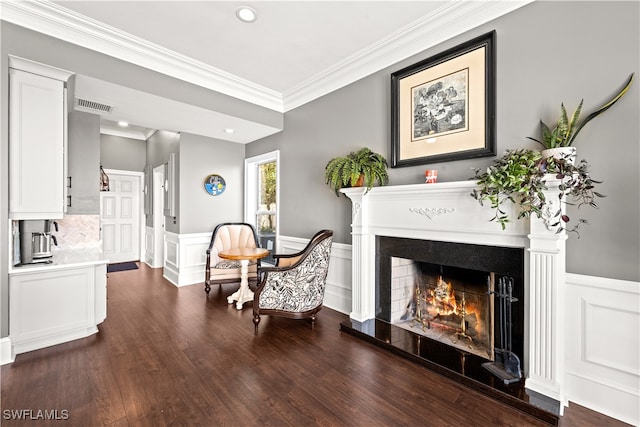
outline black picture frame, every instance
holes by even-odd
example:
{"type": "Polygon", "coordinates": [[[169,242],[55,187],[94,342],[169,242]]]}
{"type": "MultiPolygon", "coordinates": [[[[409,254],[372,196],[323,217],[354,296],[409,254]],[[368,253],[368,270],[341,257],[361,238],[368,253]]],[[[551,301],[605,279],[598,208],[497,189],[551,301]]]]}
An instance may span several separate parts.
{"type": "Polygon", "coordinates": [[[397,71],[391,74],[391,168],[452,161],[496,155],[495,130],[495,44],[496,32],[492,31],[397,71]]]}

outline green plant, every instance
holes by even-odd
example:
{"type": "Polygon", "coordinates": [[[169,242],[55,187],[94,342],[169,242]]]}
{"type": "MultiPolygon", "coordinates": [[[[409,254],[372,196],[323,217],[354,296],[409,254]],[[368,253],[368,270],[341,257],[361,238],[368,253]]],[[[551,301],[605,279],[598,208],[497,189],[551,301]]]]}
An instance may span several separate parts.
{"type": "Polygon", "coordinates": [[[622,90],[602,106],[590,114],[583,120],[579,123],[579,118],[582,110],[583,100],[581,101],[569,120],[566,109],[563,103],[561,103],[561,115],[555,128],[552,130],[541,120],[540,122],[542,141],[528,136],[528,138],[541,144],[547,149],[561,147],[567,147],[572,145],[581,129],[590,121],[607,110],[619,100],[629,89],[635,75],[632,73],[622,90]]]}
{"type": "Polygon", "coordinates": [[[376,180],[380,186],[388,184],[387,161],[383,156],[372,151],[368,148],[364,147],[357,151],[349,153],[346,157],[336,157],[329,161],[325,168],[325,181],[336,194],[336,197],[340,195],[339,191],[341,188],[357,186],[358,181],[362,175],[363,180],[363,184],[366,188],[365,195],[372,187],[376,180]]]}
{"type": "Polygon", "coordinates": [[[596,184],[602,183],[590,177],[590,164],[583,159],[576,165],[569,160],[569,156],[543,159],[539,151],[527,149],[508,150],[503,157],[499,159],[482,174],[477,168],[474,175],[479,187],[470,194],[483,205],[488,202],[495,213],[491,221],[497,221],[503,230],[511,220],[503,205],[508,202],[516,204],[518,208],[518,219],[529,218],[533,214],[544,219],[549,227],[555,229],[558,233],[564,230],[577,233],[578,228],[587,221],[580,218],[574,226],[567,228],[570,218],[562,212],[561,203],[580,206],[586,205],[597,208],[596,198],[605,197],[594,189],[596,184]],[[560,181],[558,189],[558,204],[546,199],[544,191],[548,189],[547,181],[550,177],[560,181]]]}

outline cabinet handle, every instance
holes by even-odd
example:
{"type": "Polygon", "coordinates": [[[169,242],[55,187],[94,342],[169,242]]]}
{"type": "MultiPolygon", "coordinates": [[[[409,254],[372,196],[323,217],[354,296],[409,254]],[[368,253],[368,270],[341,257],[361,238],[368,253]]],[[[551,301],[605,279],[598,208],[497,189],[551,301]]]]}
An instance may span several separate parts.
{"type": "Polygon", "coordinates": [[[71,199],[72,197],[73,196],[69,195],[67,197],[67,207],[71,207],[72,205],[71,199]]]}
{"type": "Polygon", "coordinates": [[[66,178],[68,179],[67,186],[69,188],[73,187],[72,186],[71,181],[72,183],[72,178],[73,177],[69,176],[66,178]]]}

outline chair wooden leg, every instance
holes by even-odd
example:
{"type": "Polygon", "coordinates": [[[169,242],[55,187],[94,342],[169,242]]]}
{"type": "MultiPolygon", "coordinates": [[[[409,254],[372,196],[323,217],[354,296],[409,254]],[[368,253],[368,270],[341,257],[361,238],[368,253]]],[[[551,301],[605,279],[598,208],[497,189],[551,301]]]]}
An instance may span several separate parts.
{"type": "Polygon", "coordinates": [[[260,322],[260,316],[256,314],[254,314],[253,321],[255,328],[255,335],[259,334],[258,333],[258,326],[260,322]]]}
{"type": "Polygon", "coordinates": [[[207,295],[209,295],[210,290],[211,288],[209,283],[205,282],[205,286],[204,289],[207,295]]]}
{"type": "Polygon", "coordinates": [[[312,327],[315,326],[316,315],[312,315],[311,318],[311,325],[312,327]]]}

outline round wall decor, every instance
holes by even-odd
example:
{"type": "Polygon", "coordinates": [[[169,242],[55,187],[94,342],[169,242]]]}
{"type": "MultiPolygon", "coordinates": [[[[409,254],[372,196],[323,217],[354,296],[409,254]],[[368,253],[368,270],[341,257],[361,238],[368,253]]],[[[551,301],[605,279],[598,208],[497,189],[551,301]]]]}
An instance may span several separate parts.
{"type": "Polygon", "coordinates": [[[225,181],[223,177],[217,174],[211,174],[206,177],[204,181],[204,187],[208,194],[215,196],[222,194],[226,190],[226,185],[225,181]]]}

